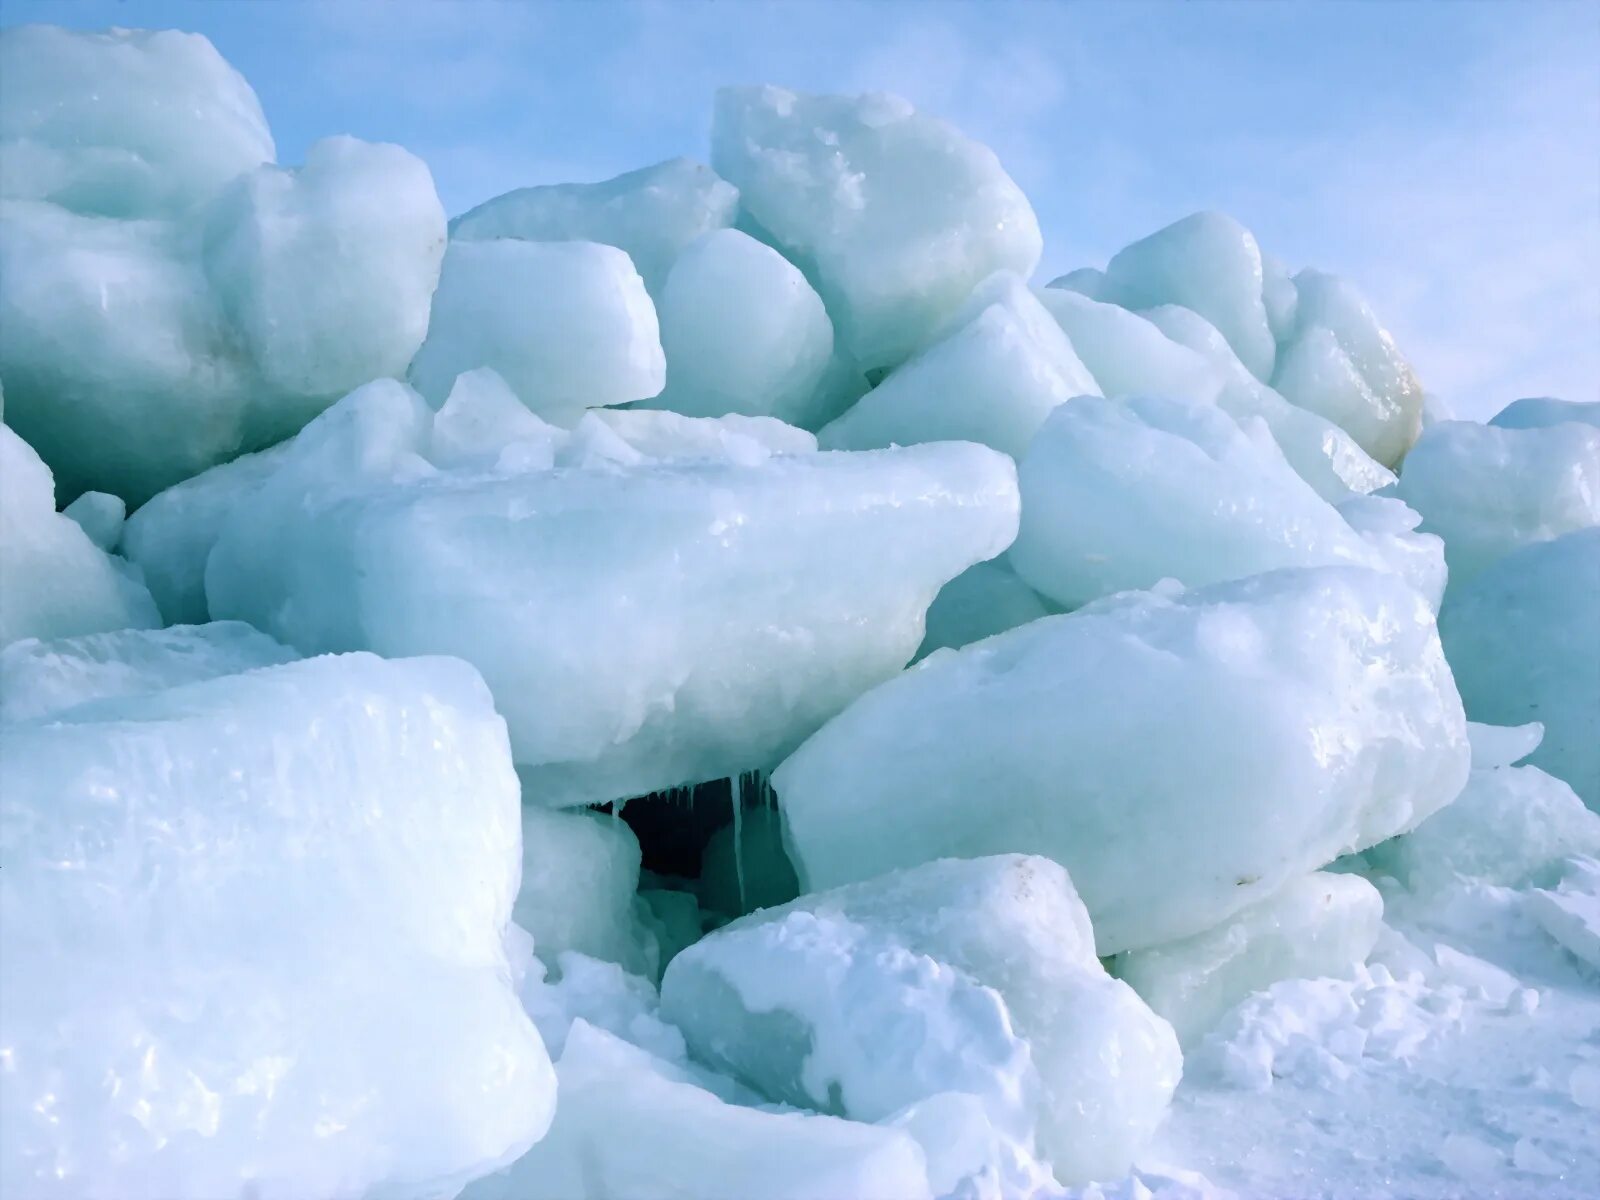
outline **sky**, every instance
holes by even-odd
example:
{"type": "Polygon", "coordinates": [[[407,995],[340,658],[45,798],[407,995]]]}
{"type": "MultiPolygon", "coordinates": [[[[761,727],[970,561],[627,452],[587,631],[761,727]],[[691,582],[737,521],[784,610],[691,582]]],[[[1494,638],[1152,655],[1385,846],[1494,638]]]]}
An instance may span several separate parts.
{"type": "Polygon", "coordinates": [[[1240,218],[1279,259],[1345,274],[1361,286],[1428,388],[1463,416],[1485,417],[1520,395],[1600,400],[1600,4],[1587,0],[1122,1],[664,0],[0,0],[0,24],[46,21],[78,27],[176,27],[205,34],[257,89],[284,163],[296,163],[316,138],[336,132],[401,143],[427,160],[452,215],[503,191],[529,184],[596,180],[673,156],[707,157],[713,92],[722,83],[774,83],[804,91],[894,91],[991,146],[1034,203],[1046,240],[1039,282],[1081,265],[1101,266],[1121,246],[1197,209],[1220,209],[1240,218]]]}

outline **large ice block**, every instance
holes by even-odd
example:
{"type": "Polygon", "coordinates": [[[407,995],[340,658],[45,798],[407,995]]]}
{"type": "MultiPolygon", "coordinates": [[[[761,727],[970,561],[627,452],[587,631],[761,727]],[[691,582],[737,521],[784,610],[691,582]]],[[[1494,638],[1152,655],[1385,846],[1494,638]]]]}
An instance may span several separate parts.
{"type": "Polygon", "coordinates": [[[1458,589],[1452,588],[1439,615],[1440,633],[1467,712],[1474,721],[1499,725],[1542,722],[1545,737],[1528,761],[1568,783],[1590,808],[1600,812],[1600,620],[1596,619],[1596,597],[1600,597],[1600,530],[1598,526],[1512,551],[1458,589]]]}
{"type": "Polygon", "coordinates": [[[1571,422],[1600,426],[1600,401],[1582,402],[1546,397],[1532,397],[1515,400],[1490,419],[1489,425],[1501,428],[1536,428],[1571,422]]]}
{"type": "Polygon", "coordinates": [[[678,157],[597,183],[544,185],[518,189],[490,199],[451,221],[451,237],[460,241],[514,238],[532,241],[588,241],[614,246],[626,251],[652,295],[659,295],[670,269],[685,247],[704,234],[733,225],[738,206],[738,190],[702,163],[678,157]]]}
{"type": "Polygon", "coordinates": [[[1282,570],[1179,594],[1125,593],[1064,616],[1046,617],[960,650],[940,652],[860,698],[810,739],[772,775],[803,887],[827,888],[941,857],[1016,852],[1046,855],[1066,866],[1091,916],[1101,955],[1158,944],[1206,930],[1300,875],[1417,824],[1457,795],[1469,771],[1465,719],[1427,604],[1395,575],[1356,568],[1282,570]]]}
{"type": "Polygon", "coordinates": [[[587,408],[642,399],[658,394],[665,383],[665,366],[655,309],[627,255],[615,247],[586,242],[531,242],[509,239],[452,242],[446,253],[427,337],[411,366],[411,380],[435,408],[442,405],[459,373],[488,366],[499,373],[527,407],[546,419],[570,427],[587,408]]]}
{"type": "Polygon", "coordinates": [[[1445,421],[1428,428],[1407,456],[1395,494],[1423,516],[1423,528],[1443,537],[1451,587],[1458,587],[1511,550],[1600,523],[1600,428],[1573,421],[1528,428],[1502,428],[1464,421],[1445,421]]]}
{"type": "Polygon", "coordinates": [[[53,638],[132,627],[145,628],[160,625],[160,616],[148,590],[127,569],[127,564],[103,551],[74,519],[55,510],[55,485],[50,470],[29,445],[6,425],[0,425],[0,647],[25,637],[53,638]]]}
{"type": "Polygon", "coordinates": [[[945,444],[860,454],[768,455],[753,438],[739,460],[603,462],[595,467],[496,474],[438,471],[421,457],[431,413],[402,385],[387,382],[355,392],[299,435],[289,463],[228,519],[207,566],[207,595],[214,615],[248,620],[306,653],[365,647],[387,654],[450,653],[482,669],[506,718],[530,799],[553,806],[603,802],[773,765],[849,701],[908,662],[923,637],[923,616],[938,588],[968,566],[998,554],[1015,535],[1018,502],[1011,460],[977,445],[945,444]]]}
{"type": "Polygon", "coordinates": [[[827,448],[858,450],[942,440],[971,440],[1020,458],[1043,421],[1059,405],[1073,396],[1100,394],[1094,378],[1075,353],[1071,341],[1020,278],[1007,272],[987,278],[935,335],[932,344],[898,368],[819,433],[819,443],[827,448]]]}
{"type": "Polygon", "coordinates": [[[78,213],[121,218],[180,215],[233,177],[275,158],[274,144],[255,92],[203,36],[174,30],[152,31],[121,29],[86,34],[43,24],[0,29],[0,159],[0,196],[51,201],[78,213]]]}
{"type": "Polygon", "coordinates": [[[930,863],[757,912],[707,936],[672,960],[662,984],[662,1014],[681,1027],[695,1056],[743,1079],[773,1099],[876,1122],[947,1091],[979,1097],[993,1128],[1028,1153],[1037,1144],[1065,1183],[1122,1175],[1158,1125],[1178,1080],[1182,1064],[1173,1032],[1124,985],[1109,978],[1097,959],[1088,916],[1062,867],[1045,858],[1012,855],[930,863]]]}
{"type": "Polygon", "coordinates": [[[1023,507],[1019,534],[1007,557],[1023,581],[1064,607],[1072,608],[1117,591],[1150,587],[1167,577],[1195,587],[1280,568],[1348,564],[1381,567],[1383,558],[1294,472],[1263,426],[1244,429],[1215,405],[1152,397],[1115,401],[1083,396],[1063,404],[1047,419],[1020,462],[1018,472],[1023,507]]]}
{"type": "Polygon", "coordinates": [[[445,1195],[516,1157],[546,1130],[555,1105],[555,1079],[540,1039],[513,990],[504,944],[519,868],[518,792],[503,725],[478,674],[458,661],[347,656],[315,659],[84,705],[49,719],[0,727],[0,1021],[0,1190],[9,1196],[388,1196],[421,1199],[445,1195]]]}
{"type": "Polygon", "coordinates": [[[988,148],[970,140],[946,122],[915,111],[904,99],[880,93],[851,96],[811,95],[765,86],[723,88],[717,96],[713,133],[713,165],[740,190],[742,208],[765,235],[808,275],[826,302],[840,340],[863,370],[892,368],[909,357],[985,277],[1000,269],[1030,275],[1041,253],[1041,235],[1031,205],[988,148]]]}

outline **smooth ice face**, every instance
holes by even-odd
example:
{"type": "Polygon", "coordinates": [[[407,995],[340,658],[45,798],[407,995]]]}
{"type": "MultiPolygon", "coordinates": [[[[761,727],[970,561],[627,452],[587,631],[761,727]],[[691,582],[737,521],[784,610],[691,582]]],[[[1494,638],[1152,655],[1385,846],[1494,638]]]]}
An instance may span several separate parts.
{"type": "Polygon", "coordinates": [[[1513,726],[1536,720],[1545,726],[1544,740],[1530,758],[1532,764],[1567,782],[1592,810],[1600,811],[1600,621],[1595,620],[1595,597],[1600,595],[1600,528],[1591,528],[1512,551],[1460,588],[1452,588],[1439,616],[1440,633],[1467,711],[1474,721],[1513,726]]]}
{"type": "Polygon", "coordinates": [[[1271,380],[1277,349],[1263,298],[1263,269],[1260,248],[1251,232],[1232,218],[1220,213],[1200,212],[1180,220],[1122,249],[1109,261],[1099,299],[1136,310],[1170,303],[1192,309],[1220,331],[1241,361],[1258,380],[1271,380]]]}
{"type": "Polygon", "coordinates": [[[1356,495],[1352,494],[1335,505],[1340,515],[1384,561],[1388,568],[1407,580],[1426,600],[1435,614],[1439,610],[1448,580],[1444,542],[1436,534],[1418,532],[1421,516],[1401,501],[1387,495],[1356,495]]]}
{"type": "Polygon", "coordinates": [[[149,592],[127,569],[127,564],[101,550],[73,517],[56,511],[54,482],[49,469],[29,445],[8,427],[0,424],[0,589],[0,648],[22,637],[53,638],[132,627],[149,628],[162,623],[149,592]]]}
{"type": "Polygon", "coordinates": [[[1189,938],[1117,956],[1111,967],[1118,978],[1128,982],[1155,1012],[1169,1021],[1186,1047],[1205,1035],[1234,1005],[1280,981],[1299,978],[1346,977],[1371,953],[1382,926],[1383,901],[1375,887],[1360,876],[1319,872],[1294,880],[1270,897],[1241,910],[1223,924],[1189,938]]]}
{"type": "Polygon", "coordinates": [[[121,552],[141,570],[166,622],[178,624],[200,624],[210,619],[204,591],[204,566],[226,516],[235,503],[248,500],[283,461],[287,453],[287,444],[223,463],[160,493],[136,510],[126,521],[122,536],[121,552]]]}
{"type": "Polygon", "coordinates": [[[1099,965],[1087,914],[1062,868],[1045,859],[1017,855],[930,863],[755,913],[707,936],[675,957],[662,982],[663,1015],[680,1026],[696,1056],[745,1080],[771,1098],[874,1122],[944,1092],[978,1096],[994,1130],[1028,1152],[1035,1139],[1063,1182],[1122,1175],[1158,1125],[1182,1066],[1172,1031],[1099,965]]]}
{"type": "Polygon", "coordinates": [[[1600,402],[1577,402],[1545,397],[1519,399],[1506,406],[1488,422],[1493,427],[1527,429],[1574,422],[1600,427],[1600,402]]]}
{"type": "Polygon", "coordinates": [[[703,1200],[713,1180],[717,1194],[753,1200],[932,1200],[923,1152],[908,1133],[808,1113],[767,1111],[731,1105],[701,1087],[682,1069],[580,1019],[573,1024],[558,1066],[560,1101],[550,1133],[508,1171],[479,1181],[465,1192],[462,1200],[565,1200],[588,1195],[650,1197],[654,1200],[703,1200]]]}
{"type": "Polygon", "coordinates": [[[65,499],[88,489],[112,492],[133,505],[215,464],[288,436],[355,383],[401,372],[422,340],[438,269],[444,218],[425,165],[402,150],[340,138],[316,144],[306,167],[296,172],[263,165],[179,219],[112,220],[38,202],[0,201],[0,371],[12,395],[8,420],[53,467],[65,499]]]}
{"type": "Polygon", "coordinates": [[[1035,591],[1022,581],[1004,558],[974,565],[942,588],[928,611],[925,639],[918,653],[919,659],[941,648],[958,648],[1047,615],[1053,611],[1035,591]]]}
{"type": "Polygon", "coordinates": [[[235,181],[208,210],[203,267],[224,311],[268,387],[286,396],[279,411],[261,413],[264,427],[250,431],[254,445],[287,437],[332,399],[373,378],[402,376],[428,331],[431,296],[438,283],[446,236],[445,215],[426,164],[402,148],[340,136],[315,142],[298,170],[265,165],[235,181]],[[304,397],[315,401],[307,412],[286,397],[304,397]]]}
{"type": "Polygon", "coordinates": [[[1280,343],[1276,367],[1269,382],[1294,404],[1328,418],[1348,432],[1378,463],[1395,468],[1419,435],[1421,429],[1423,392],[1412,370],[1359,292],[1347,280],[1306,268],[1293,277],[1297,297],[1293,332],[1280,343]]]}
{"type": "Polygon", "coordinates": [[[116,29],[98,33],[71,32],[54,26],[32,25],[0,30],[0,156],[6,161],[0,191],[7,198],[46,200],[83,214],[123,218],[179,215],[236,175],[276,158],[274,145],[255,92],[202,35],[181,32],[116,29]]]}
{"type": "Polygon", "coordinates": [[[806,273],[826,301],[838,338],[863,370],[891,368],[904,361],[960,306],[974,287],[997,269],[1028,276],[1037,263],[1042,246],[1037,220],[1026,198],[989,149],[967,138],[946,122],[916,112],[905,100],[877,92],[852,97],[811,95],[765,86],[725,88],[718,92],[713,129],[713,164],[740,189],[741,206],[766,237],[806,273]]]}
{"type": "Polygon", "coordinates": [[[737,820],[714,831],[702,851],[700,873],[695,887],[701,908],[730,917],[787,903],[799,894],[796,876],[782,844],[782,820],[774,806],[743,807],[737,820]]]}
{"type": "MultiPolygon", "coordinates": [[[[360,390],[306,429],[276,477],[229,516],[207,566],[207,594],[214,614],[248,620],[306,652],[361,647],[392,655],[423,651],[455,654],[479,666],[497,696],[532,800],[554,806],[603,802],[770,766],[857,695],[902,668],[923,638],[923,615],[939,587],[973,563],[999,554],[1015,534],[1018,501],[1011,461],[980,446],[950,444],[862,454],[774,455],[747,436],[735,456],[667,462],[610,458],[595,466],[503,474],[438,471],[422,458],[431,414],[407,388],[388,382],[360,390]]],[[[683,428],[691,419],[652,412],[633,416],[683,428]]]]}
{"type": "Polygon", "coordinates": [[[695,416],[715,417],[730,413],[772,417],[813,429],[832,415],[821,386],[833,356],[833,329],[822,301],[800,271],[775,251],[736,229],[722,229],[707,234],[685,248],[671,270],[658,301],[661,338],[667,361],[667,386],[651,405],[695,416]]]}
{"type": "Polygon", "coordinates": [[[1168,577],[1196,587],[1280,568],[1345,564],[1382,566],[1385,560],[1293,471],[1262,427],[1247,432],[1213,405],[1146,397],[1117,401],[1082,396],[1063,404],[1046,420],[1018,466],[1023,505],[1020,532],[1007,558],[1022,580],[1063,607],[1072,608],[1117,591],[1148,588],[1168,577]]]}
{"type": "Polygon", "coordinates": [[[126,516],[126,505],[120,498],[103,492],[85,492],[61,510],[63,514],[75,521],[97,547],[106,552],[114,552],[120,540],[126,516]]]}
{"type": "Polygon", "coordinates": [[[946,856],[1019,852],[1045,855],[1066,866],[1092,918],[1101,955],[1158,944],[1203,931],[1310,870],[1414,826],[1459,793],[1469,769],[1465,721],[1429,609],[1417,593],[1394,575],[1350,568],[1278,571],[1169,598],[1147,593],[1114,597],[1068,616],[1047,617],[958,651],[940,653],[862,697],[816,734],[773,774],[801,884],[813,891],[946,856]]]}
{"type": "Polygon", "coordinates": [[[893,372],[818,434],[820,444],[828,448],[857,450],[944,440],[974,441],[1019,458],[1049,412],[1072,396],[1099,393],[1095,380],[1077,357],[1068,338],[1018,276],[1007,273],[994,275],[979,286],[928,347],[893,372]]]}
{"type": "Polygon", "coordinates": [[[240,622],[218,622],[214,624],[157,629],[129,629],[42,641],[33,638],[15,641],[0,651],[0,721],[18,721],[46,717],[91,701],[158,692],[176,686],[292,661],[298,655],[268,636],[240,622]]]}
{"type": "Polygon", "coordinates": [[[1067,335],[1076,354],[1091,373],[1098,392],[1109,398],[1124,398],[1139,395],[1165,395],[1193,401],[1213,401],[1223,386],[1222,372],[1202,354],[1171,339],[1145,317],[1113,304],[1098,302],[1072,290],[1053,286],[1038,290],[1036,296],[1067,335]]]}
{"type": "Polygon", "coordinates": [[[462,241],[514,238],[530,241],[591,241],[625,250],[652,295],[659,295],[672,266],[684,248],[706,233],[733,225],[738,209],[739,191],[704,164],[678,157],[598,183],[546,185],[517,189],[487,201],[451,221],[451,238],[462,241]]]}
{"type": "Polygon", "coordinates": [[[1505,766],[1472,770],[1468,783],[1456,800],[1411,832],[1367,851],[1366,860],[1375,868],[1394,876],[1414,892],[1438,891],[1462,880],[1508,887],[1552,886],[1559,878],[1563,861],[1577,855],[1600,857],[1600,814],[1589,810],[1568,784],[1534,767],[1505,766]]]}
{"type": "Polygon", "coordinates": [[[556,1083],[542,1044],[513,991],[503,941],[519,873],[518,793],[503,726],[478,675],[461,662],[352,655],[295,663],[82,706],[48,720],[0,728],[0,1043],[8,1047],[8,1069],[0,1075],[0,1189],[7,1194],[218,1196],[442,1196],[519,1155],[550,1124],[556,1083]]]}
{"type": "Polygon", "coordinates": [[[1393,483],[1396,476],[1371,457],[1348,433],[1326,418],[1292,404],[1249,372],[1220,333],[1202,316],[1180,305],[1161,305],[1141,313],[1170,339],[1201,354],[1222,374],[1223,382],[1215,403],[1243,426],[1253,417],[1265,422],[1290,464],[1323,498],[1335,503],[1351,493],[1366,494],[1393,483]]]}
{"type": "Polygon", "coordinates": [[[533,242],[499,239],[485,241],[452,241],[446,253],[427,338],[411,367],[411,380],[435,408],[443,403],[459,373],[486,366],[498,372],[529,408],[544,419],[571,426],[586,408],[647,398],[660,392],[665,382],[665,364],[654,307],[627,255],[614,247],[587,242],[533,242]]]}
{"type": "Polygon", "coordinates": [[[516,923],[533,937],[535,951],[546,965],[554,968],[560,955],[571,950],[598,960],[617,963],[631,974],[656,977],[656,948],[635,912],[635,892],[639,883],[640,850],[636,836],[620,819],[585,810],[566,812],[525,805],[522,810],[522,876],[513,914],[516,923]]]}
{"type": "Polygon", "coordinates": [[[1472,422],[1446,421],[1427,429],[1407,456],[1395,494],[1422,515],[1424,529],[1443,537],[1451,587],[1458,587],[1511,550],[1600,523],[1600,428],[1576,422],[1526,428],[1497,428],[1472,422]]]}

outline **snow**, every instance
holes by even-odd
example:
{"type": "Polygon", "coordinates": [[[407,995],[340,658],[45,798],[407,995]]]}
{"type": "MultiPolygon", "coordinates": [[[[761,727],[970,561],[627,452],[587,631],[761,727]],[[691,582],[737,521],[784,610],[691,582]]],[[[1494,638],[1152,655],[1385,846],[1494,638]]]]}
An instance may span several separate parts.
{"type": "Polygon", "coordinates": [[[1087,915],[1063,869],[1047,859],[1008,856],[930,863],[756,913],[709,935],[674,959],[662,983],[662,1013],[682,1028],[694,1055],[749,1082],[769,1098],[874,1122],[947,1091],[979,1097],[990,1127],[1031,1155],[1035,1135],[1060,1179],[1082,1181],[1123,1172],[1157,1125],[1182,1070],[1172,1031],[1098,964],[1087,915]]]}
{"type": "Polygon", "coordinates": [[[1443,537],[1452,585],[1459,586],[1514,549],[1600,523],[1600,427],[1570,422],[1524,428],[1503,428],[1462,421],[1446,421],[1428,428],[1409,453],[1394,493],[1422,515],[1424,529],[1443,537]]]}
{"type": "Polygon", "coordinates": [[[672,267],[658,301],[661,338],[667,361],[667,388],[649,404],[688,415],[714,417],[732,413],[772,417],[813,429],[835,414],[824,382],[833,356],[833,328],[822,301],[798,269],[773,250],[734,228],[711,231],[684,248],[672,267]]]}
{"type": "Polygon", "coordinates": [[[1023,500],[1020,531],[1008,559],[1024,582],[1067,609],[1122,590],[1148,588],[1168,577],[1196,587],[1282,568],[1345,564],[1380,567],[1385,560],[1292,470],[1264,428],[1241,429],[1229,415],[1210,405],[1147,396],[1119,401],[1080,396],[1057,408],[1029,445],[1017,471],[1023,500]]]}
{"type": "Polygon", "coordinates": [[[1591,809],[1600,810],[1600,623],[1594,619],[1593,597],[1600,596],[1600,528],[1591,528],[1514,550],[1459,589],[1453,589],[1440,614],[1440,633],[1469,716],[1477,722],[1515,726],[1535,719],[1544,725],[1544,739],[1529,761],[1569,784],[1591,809]]]}
{"type": "Polygon", "coordinates": [[[49,469],[29,445],[7,426],[0,424],[0,578],[5,580],[5,597],[0,609],[0,647],[26,637],[54,638],[133,627],[146,628],[160,625],[160,616],[148,590],[120,560],[106,553],[72,516],[55,512],[55,485],[49,469]]]}
{"type": "Polygon", "coordinates": [[[845,413],[819,433],[819,443],[830,449],[867,449],[940,440],[973,440],[1019,458],[1048,414],[1063,401],[1080,394],[1098,394],[1098,386],[1048,312],[1015,274],[999,273],[982,282],[925,349],[893,372],[845,413]]]}
{"type": "Polygon", "coordinates": [[[1041,238],[1033,209],[990,149],[967,138],[947,122],[916,112],[908,102],[893,95],[820,96],[767,87],[725,87],[717,95],[712,136],[713,166],[738,189],[743,210],[768,240],[806,273],[822,296],[842,343],[863,370],[891,368],[906,360],[964,301],[978,283],[998,269],[1029,276],[1041,254],[1041,238]]]}
{"type": "Polygon", "coordinates": [[[1276,571],[1177,595],[1130,592],[1065,616],[1047,617],[957,651],[939,653],[862,697],[800,747],[773,775],[802,888],[817,890],[952,854],[1039,853],[1065,865],[1091,916],[1100,955],[1141,948],[1201,932],[1308,871],[1414,826],[1455,797],[1467,779],[1469,754],[1462,708],[1423,599],[1394,576],[1352,567],[1276,571]],[[890,752],[894,769],[863,767],[890,752]]]}
{"type": "Polygon", "coordinates": [[[11,1195],[311,1196],[437,1197],[519,1155],[550,1124],[556,1082],[538,1035],[513,994],[502,940],[518,878],[517,790],[504,728],[479,677],[461,662],[354,655],[297,662],[97,702],[0,729],[0,1039],[8,1060],[0,1081],[0,1189],[11,1195]]]}
{"type": "Polygon", "coordinates": [[[497,238],[484,241],[453,241],[446,252],[426,339],[411,366],[411,381],[435,408],[443,404],[458,373],[488,366],[500,374],[527,407],[547,420],[570,428],[588,407],[645,399],[661,392],[667,375],[655,309],[627,254],[613,247],[587,242],[534,242],[497,238]]]}
{"type": "Polygon", "coordinates": [[[520,188],[489,200],[451,221],[450,236],[459,242],[512,238],[535,242],[584,241],[614,246],[627,253],[651,294],[658,297],[672,267],[686,247],[704,235],[733,225],[738,205],[739,191],[704,164],[678,157],[594,184],[559,184],[520,188]]]}

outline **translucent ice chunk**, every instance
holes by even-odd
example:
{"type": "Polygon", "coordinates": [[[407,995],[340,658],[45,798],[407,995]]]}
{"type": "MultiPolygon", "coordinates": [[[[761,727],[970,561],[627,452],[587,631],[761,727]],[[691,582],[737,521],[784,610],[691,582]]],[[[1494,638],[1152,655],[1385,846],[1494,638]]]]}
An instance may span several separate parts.
{"type": "Polygon", "coordinates": [[[868,693],[812,737],[772,775],[801,883],[813,891],[945,856],[1020,852],[1046,855],[1066,865],[1091,915],[1101,955],[1148,946],[1201,932],[1300,875],[1418,824],[1460,792],[1470,766],[1464,716],[1427,605],[1394,575],[1351,568],[1276,571],[1179,595],[1125,594],[1069,615],[1047,617],[957,651],[942,653],[868,693]]]}
{"type": "Polygon", "coordinates": [[[62,510],[63,514],[78,523],[94,544],[103,551],[112,552],[119,542],[126,515],[126,505],[120,498],[103,492],[85,492],[62,510]]]}
{"type": "Polygon", "coordinates": [[[292,661],[296,653],[241,622],[219,622],[207,625],[116,631],[49,640],[22,639],[0,650],[0,720],[13,721],[45,717],[90,701],[155,692],[170,687],[292,661]]]}
{"type": "Polygon", "coordinates": [[[771,248],[737,230],[716,230],[686,247],[674,265],[658,300],[661,338],[667,361],[667,388],[649,404],[691,415],[714,417],[730,413],[774,416],[792,424],[814,428],[831,415],[822,385],[833,355],[833,330],[823,303],[798,269],[771,248]]]}
{"type": "Polygon", "coordinates": [[[989,149],[968,139],[946,122],[918,113],[901,98],[878,93],[855,96],[808,95],[767,86],[726,88],[718,92],[713,132],[713,164],[740,189],[741,205],[757,225],[810,278],[826,302],[838,337],[863,370],[892,368],[910,356],[986,276],[1003,268],[1027,277],[1042,251],[1038,224],[1029,203],[989,149]]]}
{"type": "Polygon", "coordinates": [[[947,1091],[978,1096],[996,1131],[1029,1150],[1035,1138],[1063,1181],[1120,1176],[1160,1121],[1182,1067],[1173,1033],[1124,986],[1108,978],[1097,960],[1088,917],[1063,869],[1044,858],[1002,856],[930,863],[756,913],[709,935],[674,959],[662,983],[663,1014],[683,1028],[691,1049],[704,1060],[735,1073],[773,1098],[873,1121],[947,1091]]]}
{"type": "Polygon", "coordinates": [[[202,35],[181,32],[114,29],[99,33],[73,32],[45,24],[0,30],[0,79],[4,79],[4,102],[0,104],[0,155],[7,164],[0,181],[3,196],[52,201],[80,213],[111,217],[148,217],[180,214],[237,175],[275,157],[273,142],[255,92],[202,35]]]}
{"type": "Polygon", "coordinates": [[[1467,711],[1474,721],[1512,726],[1536,719],[1545,726],[1544,739],[1529,762],[1567,782],[1592,810],[1600,811],[1600,622],[1595,619],[1594,597],[1600,596],[1600,528],[1590,528],[1513,551],[1448,596],[1439,616],[1440,633],[1467,711]]]}
{"type": "Polygon", "coordinates": [[[54,482],[49,469],[29,445],[7,426],[0,425],[0,620],[0,647],[24,637],[52,638],[131,627],[148,628],[162,623],[148,589],[119,567],[118,560],[101,550],[74,518],[56,511],[54,482]]]}
{"type": "Polygon", "coordinates": [[[1186,1046],[1207,1032],[1228,1010],[1254,993],[1285,979],[1349,975],[1371,953],[1382,924],[1383,903],[1378,891],[1360,876],[1319,872],[1294,880],[1272,896],[1238,912],[1221,925],[1182,940],[1120,955],[1113,962],[1113,973],[1130,984],[1157,1013],[1169,1021],[1186,1046]]]}
{"type": "Polygon", "coordinates": [[[1214,405],[1150,397],[1115,401],[1083,396],[1061,406],[1046,420],[1018,467],[1023,502],[1020,532],[1008,558],[1023,581],[1068,609],[1117,591],[1149,587],[1167,577],[1195,587],[1285,567],[1349,564],[1379,566],[1384,561],[1354,529],[1294,472],[1264,429],[1254,425],[1254,437],[1214,405]]]}
{"type": "Polygon", "coordinates": [[[1446,421],[1427,429],[1407,456],[1395,494],[1420,513],[1426,530],[1442,536],[1452,586],[1459,586],[1512,549],[1600,523],[1600,428],[1573,422],[1528,428],[1502,428],[1462,421],[1446,421]]]}
{"type": "Polygon", "coordinates": [[[427,337],[411,367],[411,379],[436,408],[443,403],[458,373],[480,367],[494,367],[528,408],[550,421],[571,426],[586,408],[647,398],[661,391],[666,378],[655,309],[627,255],[614,247],[586,242],[539,243],[497,238],[489,241],[453,241],[446,254],[427,337]]]}
{"type": "Polygon", "coordinates": [[[0,1081],[0,1190],[8,1194],[156,1195],[195,1200],[246,1195],[439,1197],[518,1156],[550,1124],[556,1082],[540,1039],[512,990],[503,943],[518,874],[517,788],[503,726],[477,673],[457,661],[349,656],[310,660],[85,705],[50,719],[0,727],[0,1042],[8,1051],[0,1081]]]}
{"type": "Polygon", "coordinates": [[[249,505],[235,507],[208,563],[206,591],[214,614],[247,619],[307,653],[362,646],[395,655],[421,650],[456,654],[480,666],[496,694],[533,799],[552,806],[600,802],[770,766],[849,700],[905,665],[923,638],[923,614],[938,588],[974,562],[995,556],[1014,536],[1017,499],[1011,461],[979,446],[950,444],[862,454],[769,455],[757,461],[650,462],[492,476],[436,471],[419,453],[432,414],[403,386],[389,381],[356,392],[302,432],[287,463],[249,505]]]}
{"type": "Polygon", "coordinates": [[[626,251],[651,294],[659,295],[670,269],[683,248],[705,233],[732,225],[738,205],[738,191],[705,165],[678,157],[595,184],[561,184],[522,188],[493,198],[451,221],[451,236],[460,241],[514,238],[532,241],[588,241],[614,246],[626,251]]]}
{"type": "Polygon", "coordinates": [[[1004,558],[974,565],[942,588],[928,611],[926,635],[918,657],[923,657],[940,648],[958,648],[1054,612],[1035,591],[1022,581],[1004,558]]]}
{"type": "Polygon", "coordinates": [[[968,440],[984,444],[1020,457],[1042,422],[1054,408],[1074,395],[1098,394],[1099,388],[1074,351],[1071,342],[1018,276],[1005,273],[992,276],[977,288],[927,348],[894,371],[818,435],[822,446],[839,449],[868,449],[941,440],[968,440]]]}

